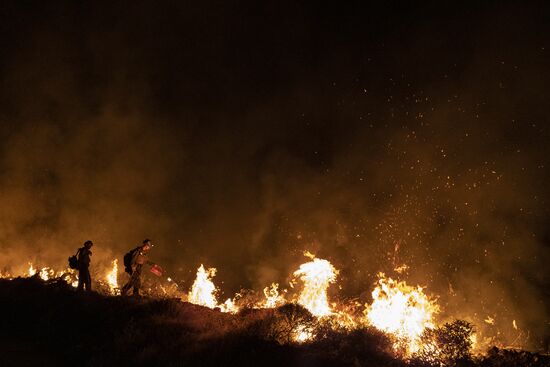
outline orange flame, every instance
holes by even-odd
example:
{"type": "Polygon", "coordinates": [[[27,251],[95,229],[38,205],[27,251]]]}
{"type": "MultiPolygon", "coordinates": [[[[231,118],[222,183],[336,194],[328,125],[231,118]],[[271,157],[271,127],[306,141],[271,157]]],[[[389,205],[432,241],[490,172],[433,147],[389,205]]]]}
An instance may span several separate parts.
{"type": "Polygon", "coordinates": [[[112,263],[112,269],[107,273],[106,278],[111,294],[116,295],[120,293],[118,283],[118,262],[116,258],[112,263]]]}
{"type": "Polygon", "coordinates": [[[316,258],[307,251],[304,255],[312,258],[312,261],[300,265],[299,269],[294,272],[294,276],[299,277],[304,283],[304,287],[297,302],[307,309],[315,316],[320,317],[330,315],[332,311],[327,299],[327,290],[330,284],[335,282],[338,272],[330,262],[326,260],[316,258]]]}
{"type": "Polygon", "coordinates": [[[36,269],[34,268],[32,263],[29,263],[28,276],[31,277],[35,275],[36,273],[36,269]]]}
{"type": "Polygon", "coordinates": [[[425,329],[435,327],[433,319],[434,315],[440,310],[437,304],[426,296],[421,287],[413,287],[409,286],[404,282],[399,282],[390,278],[386,278],[383,273],[379,273],[378,285],[372,293],[373,303],[365,309],[365,314],[367,319],[370,324],[381,330],[394,335],[398,340],[397,344],[395,345],[396,349],[405,349],[405,354],[410,354],[419,350],[420,346],[420,336],[425,329]]]}
{"type": "Polygon", "coordinates": [[[239,311],[233,300],[227,299],[223,304],[219,305],[216,297],[217,289],[211,279],[216,273],[216,268],[205,269],[202,263],[197,271],[196,278],[188,296],[188,301],[195,304],[205,306],[213,309],[217,307],[223,312],[235,313],[239,311]]]}
{"type": "Polygon", "coordinates": [[[270,287],[266,287],[262,290],[265,296],[265,301],[259,305],[259,308],[275,308],[284,305],[286,302],[283,295],[280,295],[278,290],[279,284],[277,283],[272,283],[270,287]]]}
{"type": "Polygon", "coordinates": [[[216,268],[209,268],[207,271],[204,267],[202,263],[197,271],[196,278],[189,293],[188,297],[188,301],[191,303],[204,306],[211,308],[215,308],[217,306],[217,302],[215,294],[217,289],[211,279],[216,273],[216,268]]]}

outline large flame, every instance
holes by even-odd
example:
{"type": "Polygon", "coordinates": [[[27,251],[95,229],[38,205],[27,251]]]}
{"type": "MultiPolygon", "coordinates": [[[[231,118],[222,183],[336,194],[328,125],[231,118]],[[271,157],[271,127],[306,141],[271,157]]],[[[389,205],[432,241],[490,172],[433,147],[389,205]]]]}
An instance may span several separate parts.
{"type": "Polygon", "coordinates": [[[191,303],[208,307],[212,309],[218,307],[223,312],[235,313],[239,310],[233,299],[228,299],[222,304],[218,304],[216,296],[217,289],[211,279],[215,276],[217,270],[214,268],[205,269],[202,263],[197,271],[196,278],[188,295],[188,301],[191,303]]]}
{"type": "Polygon", "coordinates": [[[312,259],[312,261],[300,265],[299,269],[294,272],[294,276],[299,277],[304,283],[303,289],[299,296],[298,303],[305,307],[315,316],[320,317],[330,315],[332,311],[327,299],[327,290],[330,284],[335,281],[338,272],[330,262],[326,260],[316,258],[308,252],[304,254],[312,259]]]}
{"type": "Polygon", "coordinates": [[[211,278],[215,276],[216,272],[216,268],[210,268],[206,270],[202,263],[197,271],[196,278],[193,284],[188,297],[188,301],[195,304],[205,306],[211,308],[217,307],[216,292],[216,288],[211,278]]]}
{"type": "Polygon", "coordinates": [[[433,317],[440,310],[435,301],[429,299],[424,293],[421,287],[413,287],[409,286],[404,282],[399,282],[390,278],[386,278],[384,274],[380,272],[377,286],[372,293],[373,302],[365,311],[366,317],[369,323],[381,330],[394,335],[397,339],[396,349],[404,349],[405,354],[410,354],[419,350],[420,346],[420,336],[426,328],[435,328],[433,317]]]}

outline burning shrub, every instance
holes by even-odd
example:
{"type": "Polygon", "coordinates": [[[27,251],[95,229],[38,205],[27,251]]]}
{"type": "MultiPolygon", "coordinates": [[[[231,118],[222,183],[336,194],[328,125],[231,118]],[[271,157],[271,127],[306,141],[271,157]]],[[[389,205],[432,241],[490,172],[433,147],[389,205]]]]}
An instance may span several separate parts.
{"type": "Polygon", "coordinates": [[[386,277],[383,273],[379,273],[377,285],[372,293],[373,303],[363,311],[369,324],[396,337],[396,342],[394,346],[395,351],[404,356],[409,356],[419,351],[421,344],[420,335],[426,330],[435,327],[433,316],[439,311],[439,307],[435,301],[424,293],[424,289],[419,286],[410,286],[405,282],[386,277]]]}
{"type": "Polygon", "coordinates": [[[427,328],[420,337],[422,348],[415,354],[415,358],[423,362],[433,365],[444,365],[448,366],[455,365],[460,361],[467,361],[471,359],[473,325],[466,321],[462,320],[456,320],[451,323],[446,323],[442,326],[437,328],[427,328]]]}
{"type": "MultiPolygon", "coordinates": [[[[256,335],[264,339],[275,341],[280,344],[289,344],[297,341],[303,342],[311,339],[318,325],[315,317],[306,309],[301,305],[290,303],[275,309],[249,310],[249,312],[255,314],[258,318],[247,327],[249,335],[256,335]]],[[[241,315],[246,315],[246,312],[241,315]]]]}

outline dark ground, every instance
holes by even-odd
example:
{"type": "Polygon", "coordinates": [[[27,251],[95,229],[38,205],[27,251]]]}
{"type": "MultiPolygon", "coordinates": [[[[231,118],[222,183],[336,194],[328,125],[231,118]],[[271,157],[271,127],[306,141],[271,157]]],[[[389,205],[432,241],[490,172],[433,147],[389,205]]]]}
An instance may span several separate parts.
{"type": "MultiPolygon", "coordinates": [[[[314,343],[299,345],[284,343],[289,331],[295,324],[311,321],[307,311],[291,304],[275,310],[247,310],[235,316],[172,299],[128,298],[78,293],[62,281],[43,282],[36,278],[0,280],[0,305],[3,325],[0,329],[0,353],[3,366],[62,366],[67,365],[90,366],[323,366],[403,366],[407,364],[392,355],[390,339],[375,330],[366,329],[348,333],[324,333],[322,338],[314,343]]],[[[526,352],[498,350],[494,348],[483,358],[458,361],[459,366],[549,366],[549,357],[526,352]]],[[[411,362],[415,367],[421,362],[411,362]]]]}

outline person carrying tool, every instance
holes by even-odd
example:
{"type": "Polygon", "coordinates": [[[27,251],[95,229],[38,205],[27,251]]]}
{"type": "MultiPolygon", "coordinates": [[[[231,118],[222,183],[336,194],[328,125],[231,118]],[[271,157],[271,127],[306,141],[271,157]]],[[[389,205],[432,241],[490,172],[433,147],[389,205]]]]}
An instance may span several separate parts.
{"type": "Polygon", "coordinates": [[[141,281],[142,269],[145,264],[152,266],[156,272],[162,272],[162,269],[157,265],[149,260],[148,259],[148,255],[153,245],[149,239],[145,239],[142,243],[142,245],[135,248],[127,253],[124,258],[125,271],[130,274],[130,280],[121,288],[121,295],[128,295],[129,291],[133,288],[133,296],[140,296],[141,281]]]}

